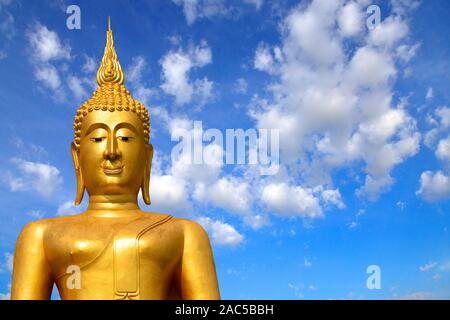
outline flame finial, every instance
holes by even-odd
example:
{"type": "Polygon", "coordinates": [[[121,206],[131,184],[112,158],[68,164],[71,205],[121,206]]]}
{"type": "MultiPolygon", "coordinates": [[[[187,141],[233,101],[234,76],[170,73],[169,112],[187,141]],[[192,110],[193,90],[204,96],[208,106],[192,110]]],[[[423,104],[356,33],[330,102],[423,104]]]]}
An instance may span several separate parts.
{"type": "Polygon", "coordinates": [[[144,140],[148,143],[150,130],[149,115],[148,111],[142,103],[134,99],[124,85],[124,75],[115,50],[111,27],[110,18],[108,18],[107,40],[103,58],[97,73],[97,77],[98,87],[90,98],[78,108],[74,121],[74,127],[75,131],[74,140],[74,144],[77,149],[80,147],[81,137],[81,130],[83,119],[89,113],[95,111],[107,111],[111,112],[118,111],[128,111],[135,112],[140,118],[142,122],[144,136],[144,140]]]}
{"type": "Polygon", "coordinates": [[[121,86],[124,82],[124,75],[119,61],[117,55],[114,45],[114,41],[111,26],[110,17],[108,17],[108,26],[106,44],[104,55],[97,73],[97,81],[99,86],[109,83],[117,83],[121,86]]]}

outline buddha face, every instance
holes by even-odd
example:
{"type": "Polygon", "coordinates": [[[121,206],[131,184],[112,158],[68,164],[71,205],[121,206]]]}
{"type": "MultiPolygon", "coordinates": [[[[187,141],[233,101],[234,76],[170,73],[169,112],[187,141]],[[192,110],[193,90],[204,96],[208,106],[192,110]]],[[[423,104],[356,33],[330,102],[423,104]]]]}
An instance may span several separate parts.
{"type": "Polygon", "coordinates": [[[91,111],[84,117],[81,129],[80,146],[76,151],[72,145],[72,153],[77,171],[77,184],[82,183],[87,190],[89,195],[104,195],[137,194],[140,187],[147,188],[143,193],[148,193],[148,183],[153,152],[152,145],[145,143],[142,122],[136,113],[128,111],[99,111],[91,111]]]}

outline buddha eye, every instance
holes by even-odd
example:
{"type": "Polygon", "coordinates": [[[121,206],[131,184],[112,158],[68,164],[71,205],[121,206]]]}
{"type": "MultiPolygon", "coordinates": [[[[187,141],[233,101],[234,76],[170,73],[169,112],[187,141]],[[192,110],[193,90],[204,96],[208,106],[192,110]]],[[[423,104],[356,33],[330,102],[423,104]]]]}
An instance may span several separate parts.
{"type": "Polygon", "coordinates": [[[99,143],[103,141],[105,138],[103,137],[93,137],[95,138],[91,138],[91,142],[92,141],[96,143],[99,143]]]}
{"type": "Polygon", "coordinates": [[[132,140],[134,138],[130,137],[124,136],[120,136],[117,138],[124,142],[128,142],[132,140]]]}

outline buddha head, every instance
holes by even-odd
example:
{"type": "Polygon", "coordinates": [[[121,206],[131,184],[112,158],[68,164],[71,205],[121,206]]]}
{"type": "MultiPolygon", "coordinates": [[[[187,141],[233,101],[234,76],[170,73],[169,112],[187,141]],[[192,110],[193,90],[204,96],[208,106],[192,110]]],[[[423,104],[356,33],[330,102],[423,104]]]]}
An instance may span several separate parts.
{"type": "Polygon", "coordinates": [[[97,73],[98,87],[90,99],[81,105],[76,114],[74,122],[75,135],[71,147],[77,181],[77,188],[75,204],[80,205],[86,189],[89,196],[98,195],[137,195],[141,189],[144,202],[150,204],[149,188],[151,165],[153,154],[153,148],[149,141],[149,116],[148,111],[144,105],[134,99],[124,85],[124,75],[115,50],[111,26],[108,18],[108,26],[106,46],[101,64],[97,73]]]}

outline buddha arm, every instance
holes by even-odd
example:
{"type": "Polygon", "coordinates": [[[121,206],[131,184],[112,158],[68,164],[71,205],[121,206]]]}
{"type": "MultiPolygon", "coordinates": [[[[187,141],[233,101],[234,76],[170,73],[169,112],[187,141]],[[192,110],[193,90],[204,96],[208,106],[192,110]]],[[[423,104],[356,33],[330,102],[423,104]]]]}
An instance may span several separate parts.
{"type": "Polygon", "coordinates": [[[190,221],[185,221],[184,230],[184,247],[180,273],[180,287],[181,299],[191,300],[198,299],[212,299],[210,300],[220,299],[220,295],[213,256],[209,240],[207,235],[203,228],[197,223],[190,221]]]}
{"type": "Polygon", "coordinates": [[[11,299],[16,300],[39,300],[50,299],[53,283],[49,266],[44,253],[43,236],[45,226],[38,222],[34,222],[27,225],[22,231],[17,241],[14,256],[14,261],[13,276],[11,294],[11,299]]]}

